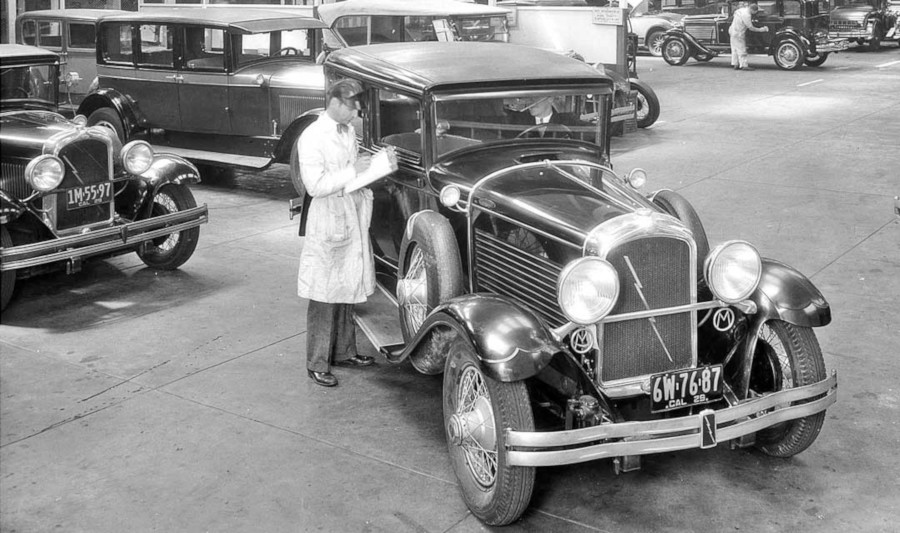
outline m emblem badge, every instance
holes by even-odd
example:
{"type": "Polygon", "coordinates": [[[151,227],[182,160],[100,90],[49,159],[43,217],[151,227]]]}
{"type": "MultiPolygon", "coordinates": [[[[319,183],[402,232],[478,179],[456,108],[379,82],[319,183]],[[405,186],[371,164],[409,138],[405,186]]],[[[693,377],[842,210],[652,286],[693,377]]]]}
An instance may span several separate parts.
{"type": "Polygon", "coordinates": [[[734,326],[735,320],[735,312],[730,308],[718,308],[713,317],[713,326],[719,331],[725,331],[729,330],[734,326]]]}
{"type": "Polygon", "coordinates": [[[593,348],[594,342],[594,334],[587,328],[582,327],[573,332],[570,337],[570,344],[574,352],[580,355],[582,355],[588,352],[593,348]]]}

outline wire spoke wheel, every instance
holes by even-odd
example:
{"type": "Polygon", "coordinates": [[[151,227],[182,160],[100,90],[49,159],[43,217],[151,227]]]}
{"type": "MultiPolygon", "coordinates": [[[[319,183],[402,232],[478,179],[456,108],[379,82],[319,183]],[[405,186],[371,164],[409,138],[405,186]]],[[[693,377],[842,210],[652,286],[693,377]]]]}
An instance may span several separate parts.
{"type": "MultiPolygon", "coordinates": [[[[146,243],[138,253],[143,262],[150,267],[162,270],[172,270],[177,268],[190,258],[197,246],[200,228],[195,227],[175,232],[146,243]]],[[[191,192],[186,186],[177,184],[167,184],[159,190],[153,200],[151,217],[155,217],[186,210],[196,207],[196,202],[191,192]]]]}
{"type": "Polygon", "coordinates": [[[414,246],[410,256],[409,266],[405,277],[399,281],[397,291],[398,301],[402,311],[402,316],[407,330],[414,333],[421,327],[428,313],[428,276],[425,264],[425,256],[420,246],[414,246]]]}

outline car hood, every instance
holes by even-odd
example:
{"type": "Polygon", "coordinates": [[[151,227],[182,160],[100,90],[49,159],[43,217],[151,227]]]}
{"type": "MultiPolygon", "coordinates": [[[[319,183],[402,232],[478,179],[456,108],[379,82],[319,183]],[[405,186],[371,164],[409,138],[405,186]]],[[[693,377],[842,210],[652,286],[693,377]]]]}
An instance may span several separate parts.
{"type": "Polygon", "coordinates": [[[844,19],[861,19],[874,10],[872,6],[865,4],[855,4],[851,5],[847,5],[834,8],[829,15],[833,18],[844,19]]]}
{"type": "Polygon", "coordinates": [[[682,21],[683,23],[701,21],[707,21],[712,22],[718,19],[721,19],[721,15],[717,14],[703,14],[699,15],[690,15],[683,17],[682,21]]]}
{"type": "MultiPolygon", "coordinates": [[[[474,205],[493,211],[509,219],[518,221],[580,247],[584,243],[588,233],[600,223],[633,211],[639,207],[653,207],[638,194],[625,192],[624,187],[596,189],[583,182],[567,179],[549,166],[534,166],[527,169],[501,174],[476,186],[471,200],[474,205]]],[[[564,143],[539,141],[531,142],[513,141],[505,150],[493,145],[491,150],[475,149],[442,161],[432,169],[430,176],[431,184],[439,190],[448,185],[460,186],[463,201],[468,200],[476,183],[489,174],[526,162],[581,160],[604,164],[595,145],[571,141],[564,143]]]]}
{"type": "Polygon", "coordinates": [[[306,88],[324,90],[325,84],[324,70],[322,65],[312,63],[286,60],[272,60],[246,66],[235,73],[234,77],[238,83],[255,84],[260,76],[273,88],[287,88],[291,89],[306,88]]]}
{"type": "Polygon", "coordinates": [[[2,138],[4,158],[9,157],[31,157],[43,153],[45,144],[54,143],[59,138],[65,136],[80,127],[70,122],[58,113],[47,111],[13,111],[0,114],[0,138],[2,138]]]}

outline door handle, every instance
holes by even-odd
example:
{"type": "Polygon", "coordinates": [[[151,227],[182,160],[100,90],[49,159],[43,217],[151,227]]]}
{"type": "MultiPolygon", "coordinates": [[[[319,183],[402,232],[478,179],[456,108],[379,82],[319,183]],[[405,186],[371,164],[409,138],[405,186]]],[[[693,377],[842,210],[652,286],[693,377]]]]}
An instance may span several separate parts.
{"type": "Polygon", "coordinates": [[[176,83],[180,83],[183,82],[183,76],[179,74],[175,74],[175,75],[164,77],[167,79],[171,79],[175,81],[176,83]]]}

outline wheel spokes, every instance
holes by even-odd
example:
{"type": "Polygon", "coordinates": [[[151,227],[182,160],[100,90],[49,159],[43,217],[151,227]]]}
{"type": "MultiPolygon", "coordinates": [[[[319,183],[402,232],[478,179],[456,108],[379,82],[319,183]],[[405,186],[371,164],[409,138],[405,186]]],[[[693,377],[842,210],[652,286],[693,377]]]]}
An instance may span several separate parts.
{"type": "Polygon", "coordinates": [[[458,390],[456,412],[454,416],[454,422],[459,429],[458,444],[464,452],[467,465],[474,479],[484,487],[492,486],[496,478],[498,455],[496,437],[496,430],[490,398],[482,375],[475,367],[468,367],[463,372],[458,390]]]}

